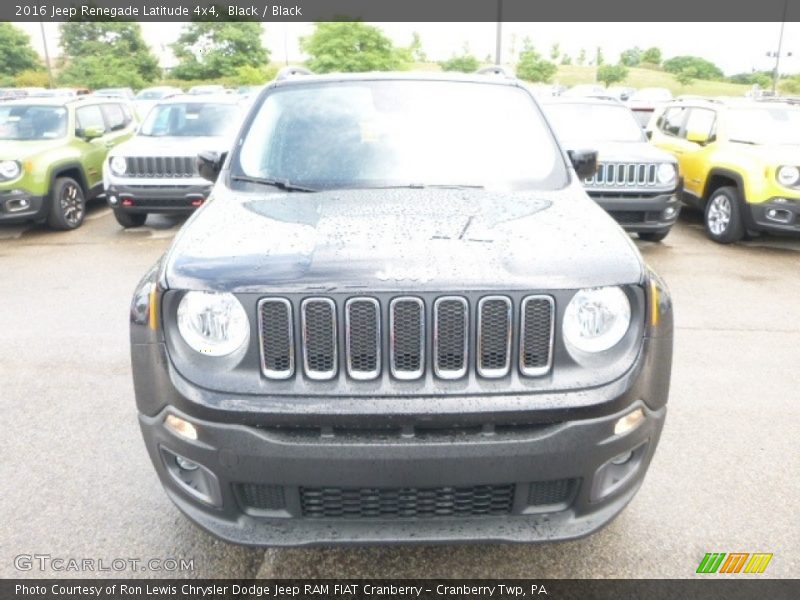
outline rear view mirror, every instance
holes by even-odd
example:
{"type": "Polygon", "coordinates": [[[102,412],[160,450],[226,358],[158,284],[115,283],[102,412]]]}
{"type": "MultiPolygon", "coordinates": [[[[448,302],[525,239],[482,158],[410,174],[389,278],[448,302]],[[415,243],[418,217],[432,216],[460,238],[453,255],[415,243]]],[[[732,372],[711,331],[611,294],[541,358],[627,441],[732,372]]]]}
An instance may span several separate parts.
{"type": "Polygon", "coordinates": [[[82,136],[85,140],[89,141],[103,136],[105,132],[103,127],[97,126],[90,126],[85,128],[81,132],[82,136]]]}
{"type": "Polygon", "coordinates": [[[688,130],[686,134],[686,139],[691,142],[693,142],[702,145],[707,143],[709,138],[707,134],[699,131],[688,130]]]}
{"type": "Polygon", "coordinates": [[[586,179],[594,176],[597,170],[597,163],[598,153],[594,150],[569,150],[568,155],[577,174],[580,179],[586,179]]]}
{"type": "Polygon", "coordinates": [[[216,181],[220,172],[227,153],[222,153],[214,151],[200,151],[197,156],[197,169],[200,176],[212,182],[216,181]]]}

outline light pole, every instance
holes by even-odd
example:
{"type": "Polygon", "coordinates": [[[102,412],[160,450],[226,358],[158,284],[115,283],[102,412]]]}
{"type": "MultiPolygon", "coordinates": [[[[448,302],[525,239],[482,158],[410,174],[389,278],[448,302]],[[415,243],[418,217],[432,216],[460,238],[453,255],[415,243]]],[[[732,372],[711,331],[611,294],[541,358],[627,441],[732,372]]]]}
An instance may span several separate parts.
{"type": "Polygon", "coordinates": [[[780,31],[777,51],[775,54],[775,67],[773,73],[772,92],[774,96],[776,93],[779,74],[780,62],[782,51],[782,44],[787,13],[788,5],[788,0],[784,0],[784,7],[780,31]]]}
{"type": "Polygon", "coordinates": [[[497,18],[496,33],[496,41],[495,64],[499,66],[501,65],[502,41],[502,0],[498,0],[497,18]]]}
{"type": "Polygon", "coordinates": [[[52,89],[54,86],[50,60],[46,37],[43,23],[44,22],[40,21],[40,29],[41,33],[46,66],[48,75],[49,87],[52,89]]]}

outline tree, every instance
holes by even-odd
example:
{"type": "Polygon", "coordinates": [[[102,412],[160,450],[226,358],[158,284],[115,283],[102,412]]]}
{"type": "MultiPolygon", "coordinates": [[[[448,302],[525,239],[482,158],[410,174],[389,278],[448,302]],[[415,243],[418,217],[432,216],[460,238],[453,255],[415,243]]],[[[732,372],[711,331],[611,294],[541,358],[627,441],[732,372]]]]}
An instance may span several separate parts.
{"type": "Polygon", "coordinates": [[[719,80],[725,78],[722,70],[714,64],[707,60],[699,57],[691,56],[678,56],[668,60],[663,63],[664,70],[671,73],[676,74],[687,69],[694,69],[695,74],[693,78],[709,80],[719,80]]]}
{"type": "Polygon", "coordinates": [[[582,48],[579,52],[577,59],[577,64],[581,66],[585,65],[586,59],[586,53],[585,49],[582,48]]]}
{"type": "Polygon", "coordinates": [[[317,22],[311,35],[300,39],[300,49],[310,56],[306,65],[316,73],[345,72],[384,71],[401,69],[405,67],[410,57],[407,49],[397,49],[379,28],[359,22],[317,22]]]}
{"type": "Polygon", "coordinates": [[[628,76],[628,68],[621,64],[615,65],[604,64],[597,68],[597,80],[605,84],[606,87],[612,84],[622,82],[628,76]]]}
{"type": "Polygon", "coordinates": [[[194,22],[187,24],[176,42],[170,46],[179,62],[171,74],[178,79],[213,79],[233,74],[241,66],[264,67],[269,63],[269,52],[263,45],[261,38],[263,29],[260,22],[244,21],[246,22],[194,22]]]}
{"type": "Polygon", "coordinates": [[[261,85],[275,78],[277,71],[276,67],[268,65],[258,67],[250,65],[243,65],[237,68],[234,79],[238,85],[261,85]]]}
{"type": "Polygon", "coordinates": [[[551,46],[550,53],[550,58],[552,61],[556,61],[559,57],[561,53],[560,51],[560,47],[559,43],[555,43],[551,46]]]}
{"type": "Polygon", "coordinates": [[[565,53],[564,53],[561,58],[561,65],[570,65],[572,64],[572,60],[571,56],[565,53]]]}
{"type": "Polygon", "coordinates": [[[45,70],[30,69],[18,73],[14,78],[14,85],[18,87],[49,87],[49,76],[45,70]]]}
{"type": "Polygon", "coordinates": [[[459,56],[454,56],[447,60],[439,63],[443,71],[452,71],[468,73],[473,73],[479,68],[480,64],[479,60],[473,55],[469,53],[466,47],[463,54],[459,56]]]}
{"type": "Polygon", "coordinates": [[[641,63],[646,63],[658,66],[662,61],[662,54],[660,49],[656,47],[650,47],[643,52],[641,58],[641,63]]]}
{"type": "Polygon", "coordinates": [[[620,56],[620,63],[625,66],[630,67],[635,67],[639,65],[642,61],[642,50],[637,47],[633,47],[635,48],[628,49],[622,52],[620,56]]]}
{"type": "Polygon", "coordinates": [[[528,38],[523,43],[523,48],[520,54],[516,70],[517,76],[522,79],[533,82],[539,82],[550,83],[557,70],[557,66],[553,63],[543,58],[535,49],[528,38]]]}
{"type": "Polygon", "coordinates": [[[420,34],[415,31],[412,34],[412,41],[408,49],[411,55],[413,61],[418,62],[427,62],[427,56],[423,49],[420,34]]]}
{"type": "Polygon", "coordinates": [[[694,82],[694,80],[698,78],[698,72],[696,68],[692,66],[689,66],[682,69],[674,74],[676,81],[683,87],[687,86],[694,82]]]}
{"type": "Polygon", "coordinates": [[[0,22],[0,76],[6,75],[12,76],[26,70],[35,69],[40,66],[39,56],[32,48],[29,37],[25,32],[8,22],[0,22]]]}
{"type": "Polygon", "coordinates": [[[595,59],[595,63],[598,67],[604,64],[604,58],[602,50],[602,48],[598,46],[596,49],[595,59]]]}
{"type": "Polygon", "coordinates": [[[62,67],[58,78],[61,83],[92,87],[142,87],[160,77],[161,71],[156,58],[142,38],[140,24],[133,22],[83,22],[73,21],[60,24],[60,44],[62,51],[61,63],[62,67]]]}
{"type": "Polygon", "coordinates": [[[748,72],[735,74],[729,77],[728,80],[733,83],[749,85],[757,85],[762,88],[769,87],[771,86],[772,78],[772,71],[755,71],[753,72],[748,72]]]}

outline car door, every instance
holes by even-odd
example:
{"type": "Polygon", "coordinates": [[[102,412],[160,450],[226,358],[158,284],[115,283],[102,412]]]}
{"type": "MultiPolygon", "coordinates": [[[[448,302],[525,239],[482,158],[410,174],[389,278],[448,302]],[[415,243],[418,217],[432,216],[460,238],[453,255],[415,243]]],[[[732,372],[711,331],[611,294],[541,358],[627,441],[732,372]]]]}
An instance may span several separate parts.
{"type": "Polygon", "coordinates": [[[681,155],[681,172],[684,178],[684,190],[690,193],[697,198],[702,198],[706,179],[709,168],[709,155],[713,150],[713,146],[715,142],[716,114],[715,110],[703,107],[691,107],[686,118],[681,138],[684,149],[681,155]]]}
{"type": "Polygon", "coordinates": [[[102,170],[103,162],[108,152],[106,124],[100,105],[96,104],[83,105],[76,109],[76,137],[81,148],[82,162],[87,179],[89,190],[102,183],[102,170]],[[83,134],[84,129],[99,127],[106,132],[103,136],[90,140],[86,140],[83,134]]]}
{"type": "Polygon", "coordinates": [[[106,146],[110,149],[130,138],[134,130],[134,121],[133,114],[128,105],[121,103],[106,103],[101,105],[101,108],[105,118],[107,130],[106,137],[106,146]]]}

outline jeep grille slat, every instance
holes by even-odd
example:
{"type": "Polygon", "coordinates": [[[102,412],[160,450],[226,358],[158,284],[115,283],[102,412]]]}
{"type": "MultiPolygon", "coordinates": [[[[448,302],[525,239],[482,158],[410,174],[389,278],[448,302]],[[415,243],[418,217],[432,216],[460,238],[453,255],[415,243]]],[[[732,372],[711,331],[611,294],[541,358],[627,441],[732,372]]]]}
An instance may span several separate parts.
{"type": "Polygon", "coordinates": [[[653,163],[604,163],[599,163],[596,174],[583,180],[585,185],[592,187],[618,188],[623,187],[651,187],[657,185],[657,165],[653,163]]]}
{"type": "Polygon", "coordinates": [[[380,306],[377,300],[370,298],[354,298],[347,301],[345,308],[346,346],[346,363],[348,375],[355,379],[367,380],[375,378],[381,373],[380,306]]]}
{"type": "Polygon", "coordinates": [[[390,365],[392,374],[395,378],[406,380],[417,379],[423,375],[424,369],[425,343],[425,320],[424,305],[422,299],[411,297],[400,297],[392,300],[390,304],[390,365]]]}
{"type": "Polygon", "coordinates": [[[465,375],[467,370],[469,334],[469,313],[467,300],[462,297],[451,296],[438,298],[434,304],[434,335],[433,339],[434,371],[439,378],[446,379],[456,379],[465,375]]]}
{"type": "Polygon", "coordinates": [[[259,303],[259,322],[262,371],[265,376],[270,379],[289,379],[294,373],[294,328],[291,303],[287,300],[282,298],[264,298],[259,303]]]}
{"type": "Polygon", "coordinates": [[[554,302],[551,296],[535,295],[525,297],[522,301],[520,315],[520,372],[527,376],[541,376],[549,372],[552,362],[554,335],[554,302]]]}
{"type": "Polygon", "coordinates": [[[127,170],[124,176],[129,177],[156,178],[188,178],[197,176],[193,158],[184,156],[158,156],[154,157],[126,157],[127,170]]]}
{"type": "Polygon", "coordinates": [[[336,317],[336,307],[333,301],[327,298],[307,298],[301,304],[301,327],[303,334],[303,358],[305,374],[311,379],[322,380],[332,379],[336,375],[338,363],[338,351],[336,317]]]}
{"type": "Polygon", "coordinates": [[[481,298],[478,305],[477,360],[477,370],[482,377],[495,378],[503,377],[508,374],[510,367],[511,339],[512,331],[512,304],[509,298],[502,296],[490,296],[481,298]]]}

